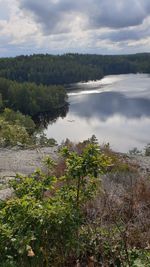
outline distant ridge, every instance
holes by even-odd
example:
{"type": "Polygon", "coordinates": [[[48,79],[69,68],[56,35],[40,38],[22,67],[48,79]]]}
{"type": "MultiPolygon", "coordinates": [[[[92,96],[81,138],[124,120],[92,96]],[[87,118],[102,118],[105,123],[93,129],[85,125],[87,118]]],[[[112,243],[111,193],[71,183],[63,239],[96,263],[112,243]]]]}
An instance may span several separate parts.
{"type": "Polygon", "coordinates": [[[28,55],[21,55],[14,58],[0,58],[0,77],[4,77],[11,80],[15,80],[19,82],[34,82],[37,84],[43,84],[47,85],[56,84],[65,84],[74,83],[82,81],[95,80],[100,79],[106,75],[116,74],[139,73],[150,73],[150,53],[140,53],[125,55],[104,55],[88,54],[69,53],[61,55],[38,54],[28,55]]]}

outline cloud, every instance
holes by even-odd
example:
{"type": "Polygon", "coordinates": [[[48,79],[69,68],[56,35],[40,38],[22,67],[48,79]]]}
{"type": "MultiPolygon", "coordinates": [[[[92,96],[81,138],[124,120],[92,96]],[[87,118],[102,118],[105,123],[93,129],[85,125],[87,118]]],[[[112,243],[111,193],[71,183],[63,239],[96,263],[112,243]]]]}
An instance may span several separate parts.
{"type": "Polygon", "coordinates": [[[72,0],[33,0],[20,0],[20,7],[25,10],[29,11],[32,15],[35,21],[41,25],[43,30],[45,34],[56,33],[54,34],[66,33],[74,30],[74,24],[85,30],[94,29],[98,29],[104,27],[112,28],[116,29],[139,25],[143,23],[144,19],[148,17],[150,13],[150,1],[148,0],[83,0],[78,1],[72,0]]]}
{"type": "Polygon", "coordinates": [[[112,30],[106,31],[108,32],[100,33],[100,35],[96,37],[99,38],[102,40],[109,40],[115,43],[122,42],[138,41],[142,39],[147,39],[150,35],[150,18],[145,20],[145,21],[146,22],[139,26],[131,27],[123,29],[112,30]]]}
{"type": "Polygon", "coordinates": [[[44,33],[45,34],[49,35],[50,33],[53,34],[67,33],[70,32],[73,27],[78,20],[82,21],[81,20],[81,17],[76,16],[76,10],[70,3],[73,1],[67,1],[67,0],[59,2],[60,1],[51,1],[47,0],[39,1],[41,0],[31,1],[26,1],[22,0],[20,3],[20,7],[25,10],[30,12],[37,23],[42,26],[44,33]]]}
{"type": "Polygon", "coordinates": [[[62,0],[0,0],[0,55],[9,55],[39,53],[59,53],[72,52],[93,53],[112,54],[138,52],[145,52],[150,50],[150,0],[62,0]]]}
{"type": "MultiPolygon", "coordinates": [[[[90,12],[89,17],[90,20],[91,18],[91,24],[93,21],[93,25],[97,28],[101,27],[116,28],[116,29],[121,28],[125,28],[130,26],[134,26],[142,24],[145,18],[149,15],[150,9],[150,3],[146,0],[119,0],[121,1],[115,0],[101,0],[99,5],[98,1],[94,1],[94,3],[97,2],[95,8],[95,12],[90,12]]],[[[92,1],[91,3],[91,8],[92,6],[92,1]]]]}

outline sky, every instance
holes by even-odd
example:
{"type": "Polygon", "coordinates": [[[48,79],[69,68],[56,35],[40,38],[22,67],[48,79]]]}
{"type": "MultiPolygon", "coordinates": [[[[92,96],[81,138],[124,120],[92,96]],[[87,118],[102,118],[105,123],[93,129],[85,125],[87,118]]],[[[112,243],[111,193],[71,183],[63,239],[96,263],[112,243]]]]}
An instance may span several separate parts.
{"type": "Polygon", "coordinates": [[[14,56],[24,54],[46,53],[53,54],[59,54],[71,52],[74,53],[117,54],[125,54],[143,52],[150,52],[150,0],[0,0],[0,57],[14,56]]]}

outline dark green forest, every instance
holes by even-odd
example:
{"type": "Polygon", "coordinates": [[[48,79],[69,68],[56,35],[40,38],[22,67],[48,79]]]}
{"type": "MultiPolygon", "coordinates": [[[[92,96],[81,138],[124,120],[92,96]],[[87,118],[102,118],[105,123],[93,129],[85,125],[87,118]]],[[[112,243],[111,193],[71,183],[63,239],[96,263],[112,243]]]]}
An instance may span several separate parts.
{"type": "Polygon", "coordinates": [[[25,83],[20,83],[3,78],[0,78],[0,109],[9,108],[15,111],[19,111],[18,110],[24,114],[29,114],[27,115],[33,116],[39,113],[50,111],[48,112],[54,112],[54,110],[59,110],[57,109],[61,108],[66,105],[67,95],[65,89],[61,86],[54,86],[36,85],[35,83],[31,83],[23,82],[25,83]]]}
{"type": "Polygon", "coordinates": [[[35,82],[36,84],[53,85],[67,84],[82,81],[94,80],[99,79],[106,75],[115,74],[122,74],[142,72],[143,73],[150,73],[150,53],[140,53],[142,54],[126,55],[100,55],[78,54],[51,55],[46,54],[46,55],[39,54],[39,55],[24,56],[20,56],[13,58],[0,58],[0,76],[11,80],[15,80],[19,82],[35,82]]]}

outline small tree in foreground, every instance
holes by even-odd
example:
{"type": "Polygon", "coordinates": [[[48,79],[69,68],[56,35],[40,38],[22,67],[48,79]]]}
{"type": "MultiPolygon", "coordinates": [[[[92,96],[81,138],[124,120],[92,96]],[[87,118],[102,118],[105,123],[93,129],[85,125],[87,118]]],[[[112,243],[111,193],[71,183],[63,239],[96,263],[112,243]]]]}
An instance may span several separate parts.
{"type": "Polygon", "coordinates": [[[65,158],[66,165],[66,169],[63,176],[58,178],[53,175],[52,166],[52,161],[50,161],[49,171],[45,174],[38,170],[28,177],[17,175],[15,180],[11,183],[14,190],[14,198],[0,203],[0,259],[2,263],[11,262],[15,262],[16,266],[26,267],[31,266],[39,267],[56,266],[56,267],[71,266],[66,260],[71,259],[76,261],[83,249],[80,237],[81,230],[85,223],[85,215],[83,211],[83,207],[87,201],[93,197],[96,192],[100,180],[99,174],[104,173],[110,163],[110,159],[102,154],[99,150],[98,146],[90,143],[79,156],[76,152],[71,152],[65,147],[62,153],[65,158]]]}

